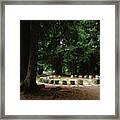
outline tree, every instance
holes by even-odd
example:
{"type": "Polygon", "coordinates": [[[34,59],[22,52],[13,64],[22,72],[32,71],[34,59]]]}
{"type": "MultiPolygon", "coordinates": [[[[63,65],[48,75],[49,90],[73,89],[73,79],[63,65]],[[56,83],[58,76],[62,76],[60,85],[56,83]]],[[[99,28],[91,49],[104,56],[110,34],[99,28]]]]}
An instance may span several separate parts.
{"type": "Polygon", "coordinates": [[[99,66],[100,68],[99,61],[100,61],[99,58],[100,52],[99,54],[100,47],[99,43],[100,29],[100,24],[99,20],[89,20],[71,21],[58,20],[54,21],[40,21],[41,27],[42,25],[42,30],[44,29],[40,38],[39,50],[38,54],[39,58],[39,62],[42,63],[42,62],[45,64],[50,64],[57,74],[61,74],[67,70],[69,74],[99,74],[99,66]]]}
{"type": "Polygon", "coordinates": [[[20,52],[21,58],[21,82],[20,91],[26,93],[32,93],[37,90],[36,79],[36,74],[37,58],[37,45],[38,35],[39,35],[36,29],[36,22],[32,21],[22,21],[20,22],[21,36],[20,40],[21,42],[21,54],[20,52]]]}

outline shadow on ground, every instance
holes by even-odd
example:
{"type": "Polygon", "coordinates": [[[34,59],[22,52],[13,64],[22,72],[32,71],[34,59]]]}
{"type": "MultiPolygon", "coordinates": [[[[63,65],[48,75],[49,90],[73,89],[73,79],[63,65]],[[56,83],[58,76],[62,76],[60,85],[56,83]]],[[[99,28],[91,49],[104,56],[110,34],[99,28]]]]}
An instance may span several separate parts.
{"type": "Polygon", "coordinates": [[[22,95],[21,93],[20,98],[22,100],[99,100],[100,98],[100,87],[98,86],[92,86],[76,87],[64,87],[60,86],[56,87],[50,86],[46,86],[42,85],[44,86],[39,86],[39,90],[40,89],[38,93],[36,93],[33,95],[34,94],[30,94],[22,95]]]}

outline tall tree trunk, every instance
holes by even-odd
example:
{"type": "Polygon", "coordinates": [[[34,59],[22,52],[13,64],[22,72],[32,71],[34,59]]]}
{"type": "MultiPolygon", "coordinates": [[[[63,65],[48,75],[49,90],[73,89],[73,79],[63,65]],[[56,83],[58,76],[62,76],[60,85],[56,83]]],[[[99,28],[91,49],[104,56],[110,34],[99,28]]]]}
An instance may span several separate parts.
{"type": "Polygon", "coordinates": [[[73,59],[70,64],[71,71],[71,75],[76,75],[77,74],[77,70],[76,61],[77,60],[73,59]]]}
{"type": "MultiPolygon", "coordinates": [[[[37,68],[36,70],[37,64],[37,43],[38,35],[35,29],[35,27],[34,22],[33,24],[31,20],[29,24],[31,26],[27,28],[30,29],[30,34],[28,34],[28,38],[30,38],[29,41],[29,45],[28,43],[29,47],[29,54],[26,56],[29,56],[29,59],[27,67],[27,73],[25,78],[23,82],[21,82],[21,92],[23,91],[25,93],[32,93],[36,91],[37,90],[36,77],[36,72],[37,68]]],[[[21,56],[24,55],[24,51],[23,53],[22,51],[21,56]]],[[[26,61],[25,58],[24,61],[26,61]]],[[[21,48],[22,50],[22,45],[21,48]]],[[[26,34],[25,32],[24,34],[26,34]]],[[[23,70],[22,72],[24,72],[23,70]]]]}
{"type": "Polygon", "coordinates": [[[62,75],[62,67],[63,61],[62,54],[60,52],[57,57],[55,57],[54,65],[55,69],[55,73],[59,75],[62,75]]]}
{"type": "Polygon", "coordinates": [[[28,66],[29,56],[29,51],[30,45],[29,47],[30,43],[30,21],[20,21],[20,80],[21,82],[25,80],[27,73],[28,66]]]}

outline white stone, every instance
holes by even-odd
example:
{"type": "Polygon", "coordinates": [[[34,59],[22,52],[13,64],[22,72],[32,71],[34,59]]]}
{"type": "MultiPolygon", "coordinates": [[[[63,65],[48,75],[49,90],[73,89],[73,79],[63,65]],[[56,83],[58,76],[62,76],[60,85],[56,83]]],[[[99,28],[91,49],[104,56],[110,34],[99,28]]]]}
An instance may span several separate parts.
{"type": "Polygon", "coordinates": [[[71,75],[71,78],[73,78],[73,75],[71,75]]]}
{"type": "Polygon", "coordinates": [[[85,75],[84,78],[87,78],[87,75],[85,75]]]}
{"type": "Polygon", "coordinates": [[[89,75],[89,79],[92,79],[92,75],[89,75]]]}
{"type": "Polygon", "coordinates": [[[80,75],[77,77],[82,78],[82,75],[80,75]]]}

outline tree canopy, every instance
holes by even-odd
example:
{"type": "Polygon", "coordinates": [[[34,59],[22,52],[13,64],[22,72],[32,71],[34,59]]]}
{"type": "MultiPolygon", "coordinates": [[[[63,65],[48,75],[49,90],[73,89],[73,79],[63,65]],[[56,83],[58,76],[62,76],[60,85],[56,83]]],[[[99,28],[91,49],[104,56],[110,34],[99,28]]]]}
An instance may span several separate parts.
{"type": "Polygon", "coordinates": [[[56,20],[52,21],[40,21],[38,22],[39,28],[38,26],[39,32],[38,49],[38,66],[43,63],[44,69],[48,70],[46,69],[56,70],[54,71],[58,74],[66,73],[64,74],[83,74],[81,75],[88,74],[100,74],[100,21],[98,20],[83,20],[77,21],[59,20],[56,20]]]}

